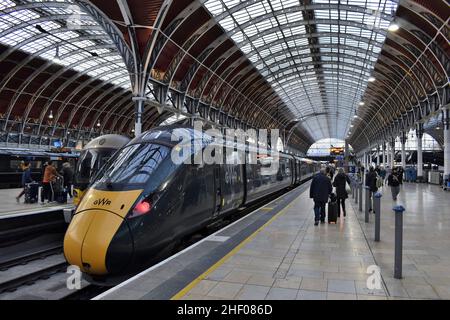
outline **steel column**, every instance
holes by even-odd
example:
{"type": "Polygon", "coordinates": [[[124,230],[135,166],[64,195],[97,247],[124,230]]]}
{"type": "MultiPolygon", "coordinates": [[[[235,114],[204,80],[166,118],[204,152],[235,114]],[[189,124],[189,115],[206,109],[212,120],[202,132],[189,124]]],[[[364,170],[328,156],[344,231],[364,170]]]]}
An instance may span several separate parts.
{"type": "Polygon", "coordinates": [[[450,109],[447,109],[443,111],[444,119],[443,123],[444,123],[443,129],[444,131],[444,181],[450,181],[450,109]]]}
{"type": "Polygon", "coordinates": [[[416,129],[417,143],[417,182],[422,182],[423,180],[423,159],[422,140],[424,132],[423,125],[423,123],[419,123],[416,129]]]}

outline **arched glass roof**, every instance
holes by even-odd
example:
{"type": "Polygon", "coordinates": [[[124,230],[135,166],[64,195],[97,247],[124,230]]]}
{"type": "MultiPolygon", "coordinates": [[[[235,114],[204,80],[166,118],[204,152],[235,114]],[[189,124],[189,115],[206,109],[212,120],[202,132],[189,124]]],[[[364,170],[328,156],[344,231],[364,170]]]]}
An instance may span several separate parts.
{"type": "Polygon", "coordinates": [[[363,96],[387,35],[387,30],[395,14],[398,4],[398,0],[250,0],[246,1],[232,0],[205,0],[204,5],[264,76],[295,115],[300,119],[304,119],[303,126],[315,140],[331,137],[342,139],[346,137],[353,116],[356,111],[363,96]],[[321,115],[311,117],[312,113],[321,115]]]}
{"type": "MultiPolygon", "coordinates": [[[[424,133],[422,139],[422,150],[425,151],[442,151],[442,148],[440,144],[430,135],[426,133],[424,133]]],[[[416,132],[415,130],[411,130],[407,136],[407,138],[405,146],[405,150],[410,151],[417,151],[417,139],[416,132]]],[[[400,137],[397,137],[395,141],[395,149],[397,150],[401,150],[402,146],[400,137]]]]}
{"type": "Polygon", "coordinates": [[[129,75],[122,58],[118,52],[115,45],[110,37],[92,17],[82,10],[71,0],[21,1],[19,6],[18,1],[2,0],[0,4],[0,44],[8,46],[12,50],[21,50],[35,57],[39,57],[50,62],[57,63],[68,69],[74,70],[129,90],[131,86],[129,75]]]}

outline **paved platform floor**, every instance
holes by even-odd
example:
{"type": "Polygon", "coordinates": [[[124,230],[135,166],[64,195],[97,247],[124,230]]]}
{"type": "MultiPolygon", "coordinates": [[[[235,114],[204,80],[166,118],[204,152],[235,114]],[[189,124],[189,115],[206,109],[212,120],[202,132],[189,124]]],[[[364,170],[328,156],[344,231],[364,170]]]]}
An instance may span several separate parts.
{"type": "Polygon", "coordinates": [[[347,202],[347,218],[339,220],[337,225],[324,224],[317,227],[313,225],[312,204],[307,191],[292,202],[290,206],[276,219],[216,269],[203,275],[195,285],[180,293],[176,298],[187,299],[311,299],[317,300],[352,299],[364,300],[372,299],[450,299],[450,196],[437,186],[417,184],[405,184],[397,202],[405,206],[404,229],[403,280],[393,279],[394,249],[394,214],[392,210],[394,203],[389,194],[389,190],[383,190],[386,194],[382,199],[382,223],[381,242],[374,243],[374,214],[369,224],[364,223],[364,214],[357,211],[357,207],[351,197],[347,202]],[[366,282],[368,278],[367,268],[372,265],[378,265],[381,269],[383,283],[381,290],[368,290],[366,282]]]}
{"type": "Polygon", "coordinates": [[[16,198],[18,196],[22,189],[0,189],[0,217],[3,216],[19,214],[26,213],[33,213],[40,210],[45,209],[58,209],[65,208],[71,205],[73,199],[68,199],[68,205],[63,205],[56,203],[47,204],[47,202],[43,205],[39,203],[33,204],[24,204],[24,197],[21,198],[20,203],[17,203],[16,198]]]}
{"type": "Polygon", "coordinates": [[[450,299],[450,192],[444,191],[438,186],[425,184],[405,183],[402,187],[397,203],[392,200],[389,189],[383,190],[381,228],[381,242],[374,242],[374,215],[371,215],[369,225],[364,224],[364,214],[359,214],[360,222],[367,237],[374,257],[381,270],[384,281],[391,296],[407,298],[432,299],[450,299]],[[395,222],[392,208],[396,203],[401,204],[407,209],[404,214],[403,243],[403,280],[397,280],[393,278],[394,252],[394,230],[395,222]]]}
{"type": "Polygon", "coordinates": [[[364,213],[358,211],[357,206],[351,198],[347,200],[347,218],[338,220],[338,224],[314,226],[313,204],[309,197],[309,183],[292,191],[273,203],[267,205],[217,233],[95,298],[109,300],[120,299],[258,299],[340,300],[345,299],[359,300],[378,299],[450,299],[450,196],[438,187],[419,184],[404,184],[398,202],[405,206],[404,227],[403,280],[393,279],[394,251],[394,213],[392,209],[394,203],[389,196],[389,190],[381,190],[386,194],[382,199],[382,223],[381,242],[374,243],[374,214],[367,225],[364,221],[364,213]],[[368,267],[375,265],[381,267],[381,280],[380,289],[368,289],[368,267]]]}

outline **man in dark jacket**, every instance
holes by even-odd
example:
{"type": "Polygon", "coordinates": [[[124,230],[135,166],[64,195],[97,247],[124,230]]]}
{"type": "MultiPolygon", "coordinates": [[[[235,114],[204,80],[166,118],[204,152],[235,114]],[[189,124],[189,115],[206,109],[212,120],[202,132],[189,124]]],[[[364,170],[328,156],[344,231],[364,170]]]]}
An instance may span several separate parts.
{"type": "Polygon", "coordinates": [[[370,191],[369,195],[370,203],[369,212],[373,211],[372,210],[372,194],[377,192],[378,191],[377,182],[377,175],[373,167],[370,167],[369,173],[367,174],[366,181],[366,187],[369,187],[369,191],[370,191]]]}
{"type": "Polygon", "coordinates": [[[325,220],[325,208],[329,197],[332,192],[332,188],[331,181],[326,175],[326,170],[324,167],[320,172],[320,173],[315,176],[312,181],[310,189],[310,198],[314,199],[315,226],[319,225],[319,221],[324,224],[325,220]]]}
{"type": "Polygon", "coordinates": [[[390,186],[393,200],[396,201],[399,193],[400,191],[400,182],[398,178],[398,172],[396,168],[395,167],[392,171],[392,172],[388,177],[388,186],[390,186]]]}
{"type": "Polygon", "coordinates": [[[63,168],[61,172],[62,175],[64,180],[64,187],[67,192],[67,193],[71,199],[73,197],[72,193],[73,175],[74,175],[73,171],[69,162],[65,162],[64,164],[63,162],[63,168]]]}

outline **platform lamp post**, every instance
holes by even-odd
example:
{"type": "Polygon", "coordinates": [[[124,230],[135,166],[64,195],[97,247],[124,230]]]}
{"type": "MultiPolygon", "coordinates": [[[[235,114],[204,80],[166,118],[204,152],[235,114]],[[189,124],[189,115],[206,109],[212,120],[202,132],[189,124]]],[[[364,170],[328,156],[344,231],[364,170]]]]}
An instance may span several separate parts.
{"type": "Polygon", "coordinates": [[[448,190],[450,181],[450,105],[447,105],[446,109],[443,110],[443,119],[444,141],[444,184],[446,181],[447,185],[445,187],[446,190],[448,190]]]}
{"type": "Polygon", "coordinates": [[[423,148],[422,141],[424,133],[424,128],[423,123],[419,123],[416,128],[417,146],[417,182],[422,182],[423,180],[423,148]]]}

